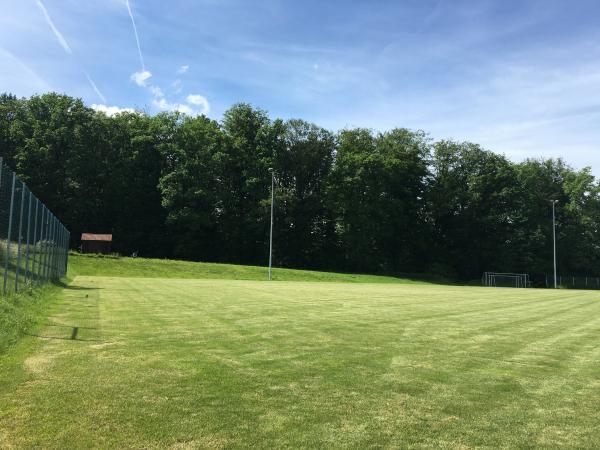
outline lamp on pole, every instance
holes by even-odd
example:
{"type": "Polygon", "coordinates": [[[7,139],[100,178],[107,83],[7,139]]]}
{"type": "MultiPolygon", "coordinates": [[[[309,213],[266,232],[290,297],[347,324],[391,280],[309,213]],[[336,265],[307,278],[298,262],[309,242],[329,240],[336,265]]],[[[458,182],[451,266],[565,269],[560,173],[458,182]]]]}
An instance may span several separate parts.
{"type": "Polygon", "coordinates": [[[269,280],[272,280],[272,262],[273,240],[273,232],[274,210],[274,172],[273,168],[268,168],[271,173],[271,191],[270,226],[269,250],[269,270],[268,274],[269,280]]]}
{"type": "Polygon", "coordinates": [[[557,267],[556,244],[556,232],[555,209],[555,205],[557,201],[558,200],[551,200],[552,204],[552,212],[553,234],[553,253],[554,275],[554,287],[556,290],[557,286],[557,267]]]}

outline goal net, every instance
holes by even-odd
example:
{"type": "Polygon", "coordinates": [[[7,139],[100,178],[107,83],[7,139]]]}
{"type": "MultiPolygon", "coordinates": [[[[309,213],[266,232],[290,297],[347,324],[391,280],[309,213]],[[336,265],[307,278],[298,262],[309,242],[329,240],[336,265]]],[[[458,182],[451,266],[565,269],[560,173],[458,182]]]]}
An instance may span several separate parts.
{"type": "Polygon", "coordinates": [[[505,287],[526,288],[531,286],[531,282],[528,274],[508,273],[485,272],[482,278],[482,285],[490,287],[505,287]]]}

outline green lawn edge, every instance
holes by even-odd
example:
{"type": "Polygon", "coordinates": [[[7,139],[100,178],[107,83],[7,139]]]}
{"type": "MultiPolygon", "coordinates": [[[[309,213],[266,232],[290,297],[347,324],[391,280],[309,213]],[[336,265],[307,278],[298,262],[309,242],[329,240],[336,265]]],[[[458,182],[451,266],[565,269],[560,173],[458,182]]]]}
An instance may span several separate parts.
{"type": "Polygon", "coordinates": [[[65,279],[60,281],[35,288],[28,289],[20,293],[5,295],[0,295],[0,355],[5,354],[24,337],[36,330],[45,319],[51,309],[57,302],[60,297],[62,289],[69,280],[65,279]]]}

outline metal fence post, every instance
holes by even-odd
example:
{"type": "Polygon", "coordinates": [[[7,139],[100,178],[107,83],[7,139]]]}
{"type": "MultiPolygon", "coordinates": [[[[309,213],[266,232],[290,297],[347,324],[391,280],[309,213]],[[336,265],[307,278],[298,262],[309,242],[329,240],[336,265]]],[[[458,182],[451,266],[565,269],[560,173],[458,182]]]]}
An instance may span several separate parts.
{"type": "Polygon", "coordinates": [[[28,208],[27,231],[26,245],[25,260],[25,283],[29,282],[29,265],[30,243],[31,219],[32,199],[33,195],[31,191],[29,190],[28,208]]]}
{"type": "Polygon", "coordinates": [[[57,276],[58,278],[62,277],[63,254],[62,250],[64,246],[64,234],[62,224],[59,223],[59,241],[58,239],[59,244],[57,247],[57,276]]]}
{"type": "Polygon", "coordinates": [[[54,251],[55,255],[55,278],[58,279],[59,256],[60,256],[58,251],[60,243],[60,223],[56,217],[56,243],[54,251]]]}
{"type": "Polygon", "coordinates": [[[49,228],[48,243],[48,247],[47,251],[48,253],[47,276],[47,280],[50,281],[52,280],[52,256],[53,258],[52,252],[54,233],[54,222],[52,213],[50,211],[49,220],[49,228]]]}
{"type": "Polygon", "coordinates": [[[46,210],[45,229],[44,256],[44,281],[48,281],[49,272],[48,267],[49,269],[49,246],[51,235],[50,220],[50,211],[45,207],[46,210]]]}
{"type": "Polygon", "coordinates": [[[5,295],[7,291],[8,275],[10,256],[10,247],[12,228],[12,221],[14,202],[14,196],[16,177],[16,175],[13,171],[11,194],[11,199],[9,213],[7,244],[7,251],[6,256],[4,276],[3,289],[5,295]]]}
{"type": "Polygon", "coordinates": [[[69,248],[70,246],[70,233],[68,230],[64,230],[66,231],[66,237],[65,256],[64,269],[64,274],[66,275],[68,271],[69,248]]]}
{"type": "Polygon", "coordinates": [[[49,281],[52,279],[52,251],[53,229],[53,215],[49,210],[49,221],[48,226],[49,228],[47,244],[47,252],[48,256],[47,263],[47,273],[46,280],[49,281]]]}
{"type": "Polygon", "coordinates": [[[22,245],[23,223],[24,208],[25,194],[25,185],[22,181],[20,188],[21,192],[20,208],[19,217],[19,222],[17,240],[18,238],[17,251],[17,259],[15,269],[15,292],[18,292],[19,288],[19,277],[21,273],[22,245]]]}
{"type": "Polygon", "coordinates": [[[68,238],[68,234],[67,230],[63,225],[63,238],[62,259],[62,264],[61,269],[63,277],[64,276],[66,276],[66,269],[67,251],[69,243],[68,238]]]}
{"type": "Polygon", "coordinates": [[[66,266],[66,251],[65,251],[68,247],[67,232],[63,225],[63,248],[61,249],[62,257],[62,263],[61,267],[62,275],[65,276],[66,274],[65,268],[66,266]]]}
{"type": "Polygon", "coordinates": [[[61,276],[61,271],[60,269],[62,257],[62,251],[61,253],[62,245],[62,227],[59,221],[57,229],[58,235],[56,250],[56,276],[58,280],[61,276]]]}
{"type": "Polygon", "coordinates": [[[56,279],[56,258],[57,236],[57,220],[55,216],[53,216],[53,228],[52,251],[52,260],[51,269],[51,279],[54,280],[56,279]]]}
{"type": "Polygon", "coordinates": [[[53,228],[53,215],[49,210],[48,227],[47,251],[46,249],[47,254],[46,281],[50,281],[52,277],[51,268],[52,270],[52,250],[53,228]]]}
{"type": "Polygon", "coordinates": [[[43,235],[43,239],[41,244],[42,258],[43,263],[42,264],[41,273],[42,281],[46,281],[47,253],[46,247],[48,247],[46,243],[48,239],[48,211],[44,204],[43,209],[43,219],[42,223],[43,235]]]}
{"type": "Polygon", "coordinates": [[[67,261],[68,255],[69,239],[69,235],[67,229],[63,225],[63,238],[62,259],[62,267],[61,265],[62,276],[66,276],[67,274],[67,261]]]}
{"type": "Polygon", "coordinates": [[[43,250],[44,228],[44,215],[45,213],[43,204],[41,204],[40,219],[40,228],[39,230],[40,234],[38,242],[38,251],[37,249],[38,257],[38,261],[37,276],[38,282],[42,282],[43,258],[43,250]]]}
{"type": "Polygon", "coordinates": [[[46,272],[46,242],[48,238],[48,231],[47,227],[48,213],[46,208],[44,204],[43,208],[43,212],[42,229],[43,239],[40,246],[40,251],[42,252],[41,259],[42,257],[41,277],[42,283],[46,280],[45,276],[46,272]]]}
{"type": "Polygon", "coordinates": [[[35,208],[34,231],[32,243],[33,247],[32,256],[31,272],[32,276],[32,283],[37,281],[35,269],[36,258],[37,248],[37,234],[38,214],[39,200],[35,197],[36,206],[35,208]]]}
{"type": "Polygon", "coordinates": [[[51,246],[52,250],[51,256],[52,254],[51,265],[51,279],[54,281],[56,278],[56,258],[57,236],[57,222],[58,222],[55,216],[53,214],[53,229],[52,248],[51,246]]]}
{"type": "Polygon", "coordinates": [[[38,284],[41,280],[42,273],[43,257],[42,248],[43,244],[43,240],[44,232],[43,234],[44,220],[44,206],[45,205],[41,204],[40,219],[40,230],[39,228],[40,235],[38,241],[38,247],[36,251],[38,256],[37,269],[37,278],[38,284]]]}
{"type": "Polygon", "coordinates": [[[20,211],[19,220],[18,235],[17,256],[17,260],[15,270],[15,292],[18,292],[19,288],[19,278],[21,259],[22,232],[23,226],[23,209],[25,197],[25,191],[26,187],[24,183],[21,182],[21,192],[20,211]]]}

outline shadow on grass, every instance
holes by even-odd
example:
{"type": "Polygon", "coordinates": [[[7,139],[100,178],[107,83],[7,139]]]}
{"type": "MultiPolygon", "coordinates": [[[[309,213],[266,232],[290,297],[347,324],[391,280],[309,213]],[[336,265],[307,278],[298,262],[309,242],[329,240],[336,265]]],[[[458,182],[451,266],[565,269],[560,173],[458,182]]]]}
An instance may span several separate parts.
{"type": "Polygon", "coordinates": [[[48,327],[69,328],[75,328],[89,330],[96,330],[99,328],[91,327],[83,327],[81,326],[75,327],[68,325],[64,325],[52,323],[41,324],[48,327]]]}
{"type": "Polygon", "coordinates": [[[98,328],[94,326],[86,326],[87,324],[94,325],[98,322],[98,314],[93,311],[98,309],[98,294],[87,294],[85,291],[97,291],[102,288],[96,287],[91,287],[75,286],[68,284],[62,280],[54,280],[51,284],[67,291],[84,291],[80,294],[72,293],[64,297],[60,310],[60,318],[59,323],[55,322],[52,316],[47,317],[46,320],[40,323],[37,332],[25,333],[26,335],[42,339],[55,340],[68,340],[86,342],[105,342],[101,339],[97,339],[98,332],[98,328]],[[88,331],[93,335],[90,337],[80,337],[80,331],[88,331]]]}
{"type": "Polygon", "coordinates": [[[61,280],[60,280],[53,282],[53,284],[63,289],[70,290],[99,290],[103,288],[95,287],[74,286],[66,283],[61,280]]]}
{"type": "Polygon", "coordinates": [[[73,340],[81,342],[105,342],[100,339],[88,339],[90,338],[85,339],[77,338],[77,332],[75,330],[81,327],[68,327],[73,329],[70,337],[47,336],[34,333],[24,333],[25,335],[42,339],[51,340],[73,340]]]}

